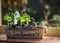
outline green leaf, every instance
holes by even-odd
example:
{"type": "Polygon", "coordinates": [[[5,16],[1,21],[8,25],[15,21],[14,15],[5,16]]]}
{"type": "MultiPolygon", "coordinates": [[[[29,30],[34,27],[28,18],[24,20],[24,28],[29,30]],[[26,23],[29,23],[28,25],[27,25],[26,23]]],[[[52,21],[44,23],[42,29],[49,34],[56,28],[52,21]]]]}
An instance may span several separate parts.
{"type": "Polygon", "coordinates": [[[4,15],[4,20],[8,21],[6,22],[11,22],[12,20],[12,18],[10,16],[6,15],[5,17],[4,15]]]}

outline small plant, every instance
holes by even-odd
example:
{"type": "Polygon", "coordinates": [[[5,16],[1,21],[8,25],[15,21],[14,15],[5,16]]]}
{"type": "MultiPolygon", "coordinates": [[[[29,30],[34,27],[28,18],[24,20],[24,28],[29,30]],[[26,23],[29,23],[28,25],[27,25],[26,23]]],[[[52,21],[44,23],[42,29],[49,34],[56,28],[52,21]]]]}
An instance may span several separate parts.
{"type": "Polygon", "coordinates": [[[12,22],[12,18],[10,16],[6,15],[4,17],[5,22],[6,20],[8,24],[8,26],[9,28],[12,22]]]}
{"type": "Polygon", "coordinates": [[[4,20],[8,23],[8,27],[11,27],[12,25],[15,14],[13,13],[9,14],[11,15],[6,15],[4,16],[4,20]]]}
{"type": "Polygon", "coordinates": [[[28,21],[30,20],[30,16],[28,15],[26,14],[28,13],[26,13],[22,14],[19,18],[16,19],[19,20],[21,24],[20,24],[22,27],[22,23],[26,22],[28,26],[28,21]]]}
{"type": "Polygon", "coordinates": [[[27,13],[24,13],[23,16],[25,20],[25,21],[27,24],[27,26],[30,19],[30,17],[31,16],[27,15],[27,13]]]}
{"type": "Polygon", "coordinates": [[[40,24],[40,26],[45,27],[43,26],[47,26],[46,25],[45,21],[41,21],[40,24]]]}
{"type": "Polygon", "coordinates": [[[22,23],[25,22],[24,18],[23,17],[19,17],[16,19],[20,21],[20,25],[22,26],[22,23]]]}

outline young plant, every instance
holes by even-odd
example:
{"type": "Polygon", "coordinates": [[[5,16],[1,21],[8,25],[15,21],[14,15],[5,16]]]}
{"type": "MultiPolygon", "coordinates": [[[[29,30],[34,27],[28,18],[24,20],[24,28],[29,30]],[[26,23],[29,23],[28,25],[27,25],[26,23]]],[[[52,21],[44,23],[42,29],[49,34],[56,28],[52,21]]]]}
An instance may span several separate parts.
{"type": "Polygon", "coordinates": [[[26,13],[24,13],[23,16],[25,20],[25,21],[27,24],[27,26],[30,19],[30,16],[26,13]]]}
{"type": "Polygon", "coordinates": [[[7,21],[9,28],[12,22],[12,18],[10,16],[6,15],[4,17],[5,22],[6,21],[7,21]]]}
{"type": "Polygon", "coordinates": [[[22,23],[26,21],[25,20],[24,17],[21,16],[16,19],[20,21],[20,25],[22,26],[22,23]]]}
{"type": "Polygon", "coordinates": [[[4,16],[4,20],[8,23],[8,27],[11,27],[14,19],[14,16],[17,14],[13,13],[10,13],[10,15],[6,15],[4,16]]]}
{"type": "Polygon", "coordinates": [[[16,19],[19,20],[21,24],[20,24],[22,27],[22,23],[26,22],[28,26],[28,21],[30,20],[30,16],[28,15],[26,14],[28,13],[26,13],[22,14],[19,18],[16,19]]]}

